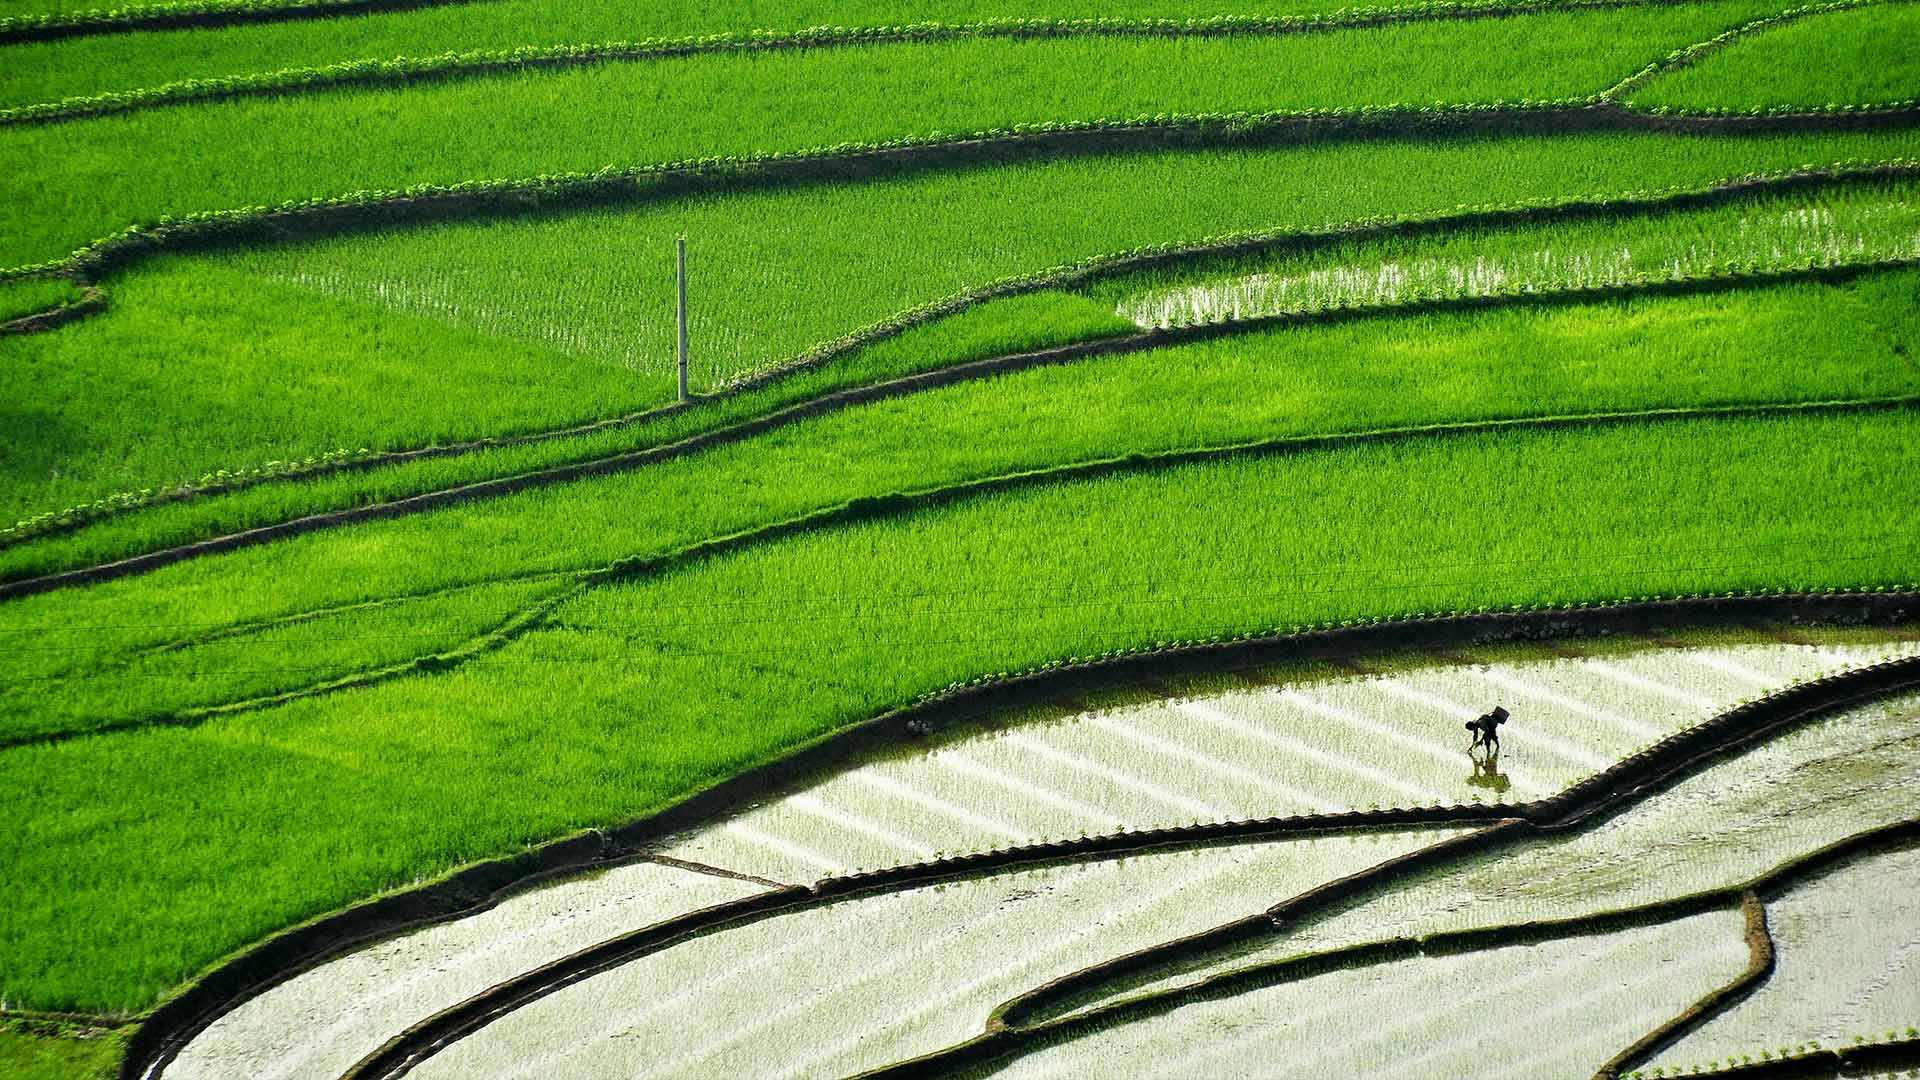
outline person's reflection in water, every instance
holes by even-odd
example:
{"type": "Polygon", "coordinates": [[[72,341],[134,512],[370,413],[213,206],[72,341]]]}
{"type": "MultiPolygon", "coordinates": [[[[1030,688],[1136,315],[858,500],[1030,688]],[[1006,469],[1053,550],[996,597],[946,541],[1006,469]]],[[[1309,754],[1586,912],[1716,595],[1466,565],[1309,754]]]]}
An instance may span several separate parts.
{"type": "Polygon", "coordinates": [[[1465,781],[1471,786],[1488,789],[1497,794],[1507,792],[1511,786],[1508,776],[1498,770],[1499,756],[1498,750],[1494,749],[1482,756],[1469,752],[1469,758],[1473,765],[1473,774],[1465,781]]]}

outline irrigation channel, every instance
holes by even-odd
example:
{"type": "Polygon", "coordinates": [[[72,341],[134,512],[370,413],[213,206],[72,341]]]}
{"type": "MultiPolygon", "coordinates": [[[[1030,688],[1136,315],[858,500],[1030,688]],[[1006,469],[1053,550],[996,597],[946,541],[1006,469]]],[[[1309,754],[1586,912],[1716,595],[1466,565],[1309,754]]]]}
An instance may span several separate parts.
{"type": "Polygon", "coordinates": [[[1859,1036],[1893,1065],[1920,1063],[1907,1027],[1920,1019],[1920,803],[1920,627],[1894,625],[1698,629],[1545,640],[1257,666],[1176,682],[1135,683],[937,729],[804,775],[589,872],[541,880],[492,904],[350,948],[266,980],[142,1068],[171,1080],[198,1078],[904,1074],[1126,1075],[1327,1075],[1567,1076],[1738,1060],[1788,1047],[1784,1076],[1859,1036]],[[1499,704],[1511,712],[1497,755],[1471,751],[1465,723],[1499,704]],[[1512,1037],[1568,1028],[1567,1038],[1512,1037]]]}

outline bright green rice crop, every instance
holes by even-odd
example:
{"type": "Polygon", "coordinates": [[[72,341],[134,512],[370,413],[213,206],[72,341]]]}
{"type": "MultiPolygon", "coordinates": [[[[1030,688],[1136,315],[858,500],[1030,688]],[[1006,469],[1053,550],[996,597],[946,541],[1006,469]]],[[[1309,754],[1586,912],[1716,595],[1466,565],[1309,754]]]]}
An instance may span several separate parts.
{"type": "MultiPolygon", "coordinates": [[[[7,63],[0,65],[0,108],[176,82],[327,65],[344,62],[559,45],[677,39],[709,34],[799,30],[823,26],[867,27],[1045,17],[1057,19],[1205,19],[1227,12],[1244,16],[1322,15],[1371,5],[1332,0],[1260,0],[1223,6],[1202,0],[1051,0],[1039,7],[1022,0],[911,0],[839,2],[820,0],[735,0],[722,6],[688,0],[658,0],[643,4],[598,0],[556,5],[547,0],[491,0],[350,18],[93,36],[3,47],[7,63]]],[[[12,3],[83,9],[100,6],[97,0],[8,0],[0,14],[13,14],[12,3]]]]}
{"type": "Polygon", "coordinates": [[[628,818],[832,728],[972,675],[1166,641],[1376,615],[1721,589],[1879,585],[1914,580],[1908,477],[1887,466],[1913,444],[1915,417],[1902,413],[1449,438],[1202,466],[1047,487],[793,539],[581,597],[546,629],[447,675],[421,677],[180,730],[106,736],[0,753],[0,787],[20,794],[0,849],[10,870],[11,902],[0,910],[0,992],[43,1007],[138,1008],[228,951],[304,917],[536,839],[628,818]]]}
{"type": "Polygon", "coordinates": [[[1901,271],[1841,286],[1797,285],[1725,295],[1425,316],[1280,330],[1028,371],[874,404],[643,470],[394,521],[317,534],[85,589],[36,596],[0,606],[0,638],[12,646],[0,663],[0,739],[164,718],[188,709],[279,692],[452,647],[556,591],[552,582],[509,584],[331,616],[155,654],[158,643],[200,640],[228,625],[542,572],[591,569],[627,556],[653,555],[867,496],[928,488],[1066,463],[1308,435],[1463,421],[1675,407],[1887,397],[1920,393],[1916,274],[1901,271]]]}
{"type": "MultiPolygon", "coordinates": [[[[1587,135],[1550,139],[1360,142],[1287,149],[1079,158],[840,186],[704,197],[564,216],[452,224],[333,239],[268,251],[153,260],[108,280],[109,311],[51,334],[0,341],[0,400],[35,400],[36,424],[0,446],[0,515],[10,522],[122,491],[166,488],[208,472],[361,447],[394,449],[558,426],[660,404],[671,395],[672,236],[689,232],[695,387],[707,387],[898,312],[996,280],[1148,244],[1191,241],[1249,228],[1316,228],[1375,214],[1438,214],[1465,203],[1604,197],[1633,189],[1702,185],[1728,176],[1833,161],[1906,157],[1920,148],[1912,132],[1714,139],[1661,135],[1587,135]],[[300,273],[357,297],[377,297],[379,283],[424,283],[453,298],[432,316],[405,309],[390,291],[381,306],[322,295],[288,280],[300,273]],[[565,353],[555,342],[603,340],[622,332],[636,340],[637,372],[588,353],[565,353]],[[565,320],[545,337],[506,320],[465,315],[474,308],[565,320]]],[[[606,436],[605,448],[652,438],[644,432],[606,436]]]]}
{"type": "Polygon", "coordinates": [[[1920,7],[1911,3],[1889,3],[1809,16],[1759,31],[1658,78],[1629,98],[1634,107],[1693,111],[1811,110],[1910,103],[1920,97],[1920,7]]]}
{"type": "Polygon", "coordinates": [[[1669,52],[1778,7],[1781,0],[1715,0],[1709,3],[1531,15],[1474,22],[1438,22],[1265,38],[984,40],[728,55],[516,73],[387,89],[348,89],[296,96],[212,102],[67,123],[0,128],[0,157],[13,166],[0,174],[0,264],[51,260],[131,224],[196,211],[243,207],[355,191],[501,177],[524,177],[726,155],[746,155],[1057,121],[1201,113],[1585,98],[1669,52]]]}

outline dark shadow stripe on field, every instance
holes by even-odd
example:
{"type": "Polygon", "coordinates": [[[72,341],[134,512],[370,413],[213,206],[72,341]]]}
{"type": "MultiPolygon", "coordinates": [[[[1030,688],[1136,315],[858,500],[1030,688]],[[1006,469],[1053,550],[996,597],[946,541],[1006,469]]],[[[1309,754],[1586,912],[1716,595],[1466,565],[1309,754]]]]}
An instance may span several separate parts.
{"type": "MultiPolygon", "coordinates": [[[[1416,866],[1441,865],[1469,853],[1482,854],[1533,835],[1582,828],[1610,809],[1634,802],[1694,772],[1719,755],[1739,752],[1797,722],[1920,684],[1920,658],[1906,658],[1803,684],[1768,696],[1672,737],[1551,798],[1507,807],[1446,807],[1454,821],[1494,821],[1498,824],[1381,863],[1347,877],[1317,887],[1267,910],[1195,935],[1117,958],[1050,982],[993,1010],[984,1035],[964,1045],[875,1072],[876,1076],[918,1076],[959,1063],[972,1064],[1005,1054],[1036,1008],[1169,957],[1195,955],[1280,933],[1291,920],[1369,891],[1416,866]]],[[[357,1063],[342,1080],[390,1080],[496,1019],[552,993],[692,936],[690,927],[667,941],[653,938],[613,939],[502,983],[409,1028],[357,1063]]],[[[1020,850],[925,865],[930,871],[901,867],[899,878],[875,884],[863,879],[827,879],[815,885],[808,896],[795,896],[741,918],[730,917],[706,932],[854,895],[942,880],[957,874],[1036,861],[1020,850]]],[[[1920,836],[1920,820],[1911,829],[1920,836]]]]}
{"type": "Polygon", "coordinates": [[[1111,18],[1006,18],[865,28],[819,27],[776,33],[723,32],[714,34],[345,61],[321,67],[284,69],[179,82],[0,109],[0,126],[60,122],[167,106],[257,96],[282,96],[343,87],[393,87],[530,70],[545,70],[733,54],[808,51],[857,46],[929,44],[976,40],[1268,37],[1374,28],[1413,23],[1486,20],[1545,13],[1581,13],[1633,7],[1674,7],[1698,4],[1705,0],[1444,0],[1408,6],[1331,10],[1323,14],[1272,16],[1224,16],[1200,19],[1111,18]]]}
{"type": "Polygon", "coordinates": [[[1149,153],[1385,139],[1527,136],[1614,132],[1707,135],[1782,134],[1910,127],[1920,122],[1920,108],[1697,116],[1662,116],[1632,111],[1614,103],[1578,101],[1524,105],[1390,107],[1104,119],[987,130],[961,135],[913,136],[873,143],[662,163],[532,178],[415,185],[402,191],[365,190],[248,209],[193,212],[173,220],[133,224],[109,237],[92,241],[64,259],[0,269],[0,277],[60,270],[90,282],[108,270],[155,251],[193,251],[233,243],[274,243],[294,228],[313,236],[453,219],[604,206],[644,199],[750,191],[904,176],[929,171],[997,167],[1029,161],[1121,153],[1149,153]]]}
{"type": "MultiPolygon", "coordinates": [[[[770,386],[787,377],[825,365],[860,348],[990,301],[1046,289],[1073,287],[1141,269],[1278,250],[1310,251],[1339,244],[1433,235],[1474,228],[1514,228],[1552,222],[1648,216],[1716,206],[1757,196],[1920,176],[1920,167],[1904,161],[1744,176],[1700,186],[1601,198],[1518,203],[1437,215],[1351,223],[1323,228],[1274,231],[1117,253],[957,294],[895,315],[878,324],[815,347],[715,393],[696,394],[688,403],[667,405],[555,429],[406,450],[373,453],[231,481],[212,488],[175,487],[150,497],[110,496],[104,508],[84,507],[45,516],[44,523],[24,522],[0,535],[0,548],[72,532],[151,507],[223,495],[268,483],[294,481],[592,435],[639,425],[770,386]]],[[[1839,281],[1865,273],[1915,265],[1911,259],[1818,268],[1726,272],[1716,275],[1575,292],[1547,290],[1507,298],[1479,297],[1480,305],[1572,303],[1637,295],[1668,295],[1807,280],[1839,281]]],[[[1237,322],[1245,330],[1267,329],[1291,321],[1307,322],[1442,310],[1448,301],[1425,300],[1237,322]]],[[[989,360],[979,362],[975,375],[996,373],[989,360]]],[[[1125,349],[1128,338],[1106,339],[1111,347],[1125,349]]],[[[1158,345],[1179,344],[1179,339],[1159,338],[1158,345]]]]}
{"type": "MultiPolygon", "coordinates": [[[[1451,649],[1501,641],[1714,627],[1797,626],[1819,623],[1901,625],[1920,607],[1920,592],[1711,597],[1512,612],[1398,619],[1216,644],[1188,645],[1063,666],[959,688],[836,730],[615,829],[591,831],[535,847],[521,854],[476,863],[435,882],[351,907],[276,935],[215,968],[156,1008],[131,1039],[121,1073],[124,1079],[152,1075],[217,1017],[277,984],[382,937],[484,911],[517,887],[645,853],[653,843],[691,826],[720,818],[785,790],[806,776],[842,768],[869,750],[913,741],[923,732],[1074,694],[1152,679],[1238,670],[1251,666],[1417,649],[1451,649]]],[[[1347,817],[1356,827],[1432,823],[1431,819],[1358,812],[1347,817]]],[[[1075,857],[1079,848],[1049,845],[1043,858],[1075,857]]],[[[1222,838],[1205,829],[1178,831],[1209,843],[1222,838]]],[[[1854,674],[1855,683],[1886,677],[1854,674]]],[[[978,872],[978,865],[966,862],[958,872],[978,872]]],[[[1469,815],[1487,815],[1488,807],[1471,807],[1469,815]]],[[[1427,807],[1397,814],[1432,814],[1427,807]]]]}
{"type": "MultiPolygon", "coordinates": [[[[306,516],[70,570],[0,582],[0,601],[146,573],[175,563],[363,522],[391,519],[598,476],[614,475],[748,440],[771,431],[861,405],[1019,371],[1292,326],[1324,325],[1429,312],[1489,310],[1498,308],[1575,306],[1636,296],[1704,295],[1772,284],[1811,281],[1838,282],[1876,272],[1920,265],[1912,259],[1869,264],[1769,272],[1740,272],[1705,278],[1521,294],[1432,300],[1266,317],[1155,331],[964,363],[828,394],[668,444],[306,516]]],[[[1380,432],[1309,436],[1229,448],[1236,453],[1279,444],[1298,449],[1392,436],[1534,424],[1597,423],[1623,418],[1734,417],[1798,410],[1903,407],[1920,399],[1905,397],[1848,402],[1762,404],[1687,410],[1648,410],[1574,417],[1516,418],[1457,425],[1427,425],[1380,432]]],[[[1136,455],[1122,460],[1134,462],[1152,459],[1153,455],[1136,455]]]]}
{"type": "Polygon", "coordinates": [[[1920,396],[1856,401],[1633,411],[1622,413],[1477,421],[1463,424],[1418,426],[1333,435],[1300,437],[1220,447],[1113,458],[991,477],[920,491],[864,497],[782,521],[707,540],[663,554],[627,558],[591,571],[563,571],[526,577],[579,575],[575,585],[515,611],[493,629],[449,649],[275,693],[171,713],[113,721],[91,727],[0,738],[0,751],[55,744],[82,737],[111,735],[157,727],[189,727],[214,719],[350,689],[365,688],[410,675],[444,672],[497,649],[518,637],[540,630],[547,616],[580,592],[594,587],[660,575],[700,561],[844,525],[887,518],[1042,485],[1156,471],[1236,459],[1291,455],[1436,438],[1456,438],[1513,431],[1531,433],[1673,422],[1908,411],[1920,408],[1920,396]]]}

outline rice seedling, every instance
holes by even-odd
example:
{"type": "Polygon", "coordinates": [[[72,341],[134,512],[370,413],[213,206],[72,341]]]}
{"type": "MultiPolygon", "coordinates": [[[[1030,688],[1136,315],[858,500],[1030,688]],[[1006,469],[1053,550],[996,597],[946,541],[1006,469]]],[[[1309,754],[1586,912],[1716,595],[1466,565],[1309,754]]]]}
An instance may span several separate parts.
{"type": "Polygon", "coordinates": [[[1920,62],[1910,44],[1920,33],[1920,11],[1907,4],[1892,3],[1818,14],[1765,29],[1659,77],[1629,97],[1634,108],[1686,112],[1782,111],[1910,105],[1920,96],[1920,62]]]}
{"type": "Polygon", "coordinates": [[[317,94],[221,101],[66,123],[0,128],[0,154],[14,166],[0,174],[0,265],[49,261],[138,222],[339,194],[505,177],[524,178],[642,165],[1081,121],[1182,115],[1585,99],[1652,60],[1779,5],[1780,0],[1712,0],[1703,3],[1533,14],[1475,23],[1435,22],[1266,38],[989,40],[696,57],[660,62],[522,72],[391,89],[345,89],[317,94]],[[948,92],[955,84],[989,88],[984,96],[948,92]],[[315,146],[355,148],[352,154],[313,155],[315,146]],[[1498,61],[1464,66],[1453,59],[1470,54],[1498,61]],[[635,101],[654,122],[631,123],[635,101]]]}

